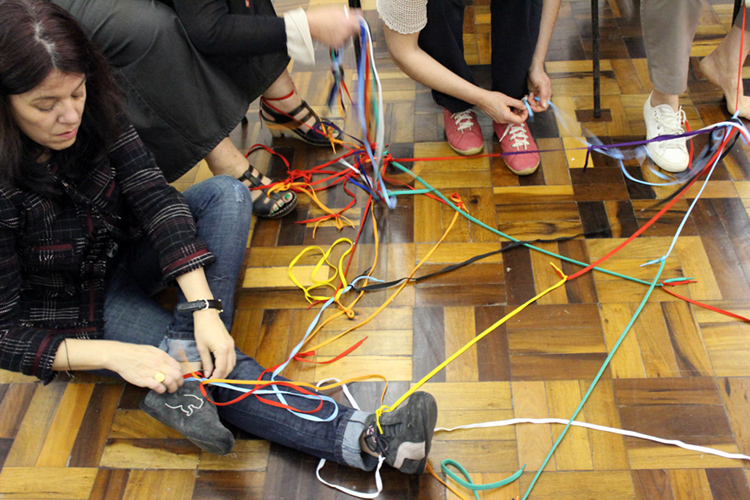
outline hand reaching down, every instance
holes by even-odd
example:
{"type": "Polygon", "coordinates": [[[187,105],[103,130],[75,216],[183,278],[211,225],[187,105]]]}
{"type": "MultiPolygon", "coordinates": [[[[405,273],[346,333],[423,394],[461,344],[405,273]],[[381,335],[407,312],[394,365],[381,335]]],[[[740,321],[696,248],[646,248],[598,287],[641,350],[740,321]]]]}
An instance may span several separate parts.
{"type": "Polygon", "coordinates": [[[480,105],[483,111],[489,115],[494,122],[518,124],[523,123],[528,117],[528,112],[523,102],[517,99],[512,98],[499,92],[491,91],[485,91],[486,93],[480,105]]]}

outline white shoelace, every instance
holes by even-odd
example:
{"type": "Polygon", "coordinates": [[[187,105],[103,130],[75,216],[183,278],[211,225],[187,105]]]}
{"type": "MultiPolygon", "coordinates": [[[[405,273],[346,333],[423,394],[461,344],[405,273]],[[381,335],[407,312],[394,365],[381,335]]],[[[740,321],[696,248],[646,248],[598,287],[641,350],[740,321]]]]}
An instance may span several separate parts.
{"type": "MultiPolygon", "coordinates": [[[[680,107],[678,112],[673,111],[660,106],[652,109],[654,119],[657,124],[657,136],[670,135],[679,135],[685,133],[682,124],[687,121],[684,110],[680,107]]],[[[683,149],[685,146],[685,139],[677,139],[652,143],[664,149],[669,148],[674,148],[683,149]]]]}
{"type": "Polygon", "coordinates": [[[527,132],[527,128],[522,124],[510,124],[505,130],[502,136],[499,140],[501,141],[508,135],[510,135],[511,147],[515,149],[528,149],[529,143],[529,136],[527,132]]]}
{"type": "Polygon", "coordinates": [[[462,133],[466,129],[470,129],[474,126],[474,121],[470,110],[465,110],[465,111],[452,114],[451,116],[455,124],[458,131],[462,133]]]}

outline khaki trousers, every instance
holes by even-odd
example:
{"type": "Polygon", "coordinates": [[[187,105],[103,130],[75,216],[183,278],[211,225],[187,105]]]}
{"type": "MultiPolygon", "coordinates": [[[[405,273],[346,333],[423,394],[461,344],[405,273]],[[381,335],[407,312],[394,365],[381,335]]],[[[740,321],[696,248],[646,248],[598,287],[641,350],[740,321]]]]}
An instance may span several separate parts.
{"type": "MultiPolygon", "coordinates": [[[[641,19],[644,42],[648,60],[649,74],[655,89],[666,94],[678,95],[686,91],[691,46],[700,20],[703,4],[702,0],[641,0],[641,19]]],[[[735,15],[735,25],[742,24],[741,14],[735,15]]],[[[738,7],[742,0],[736,0],[735,12],[738,12],[738,7]]],[[[746,21],[746,30],[750,28],[750,22],[746,21]]]]}

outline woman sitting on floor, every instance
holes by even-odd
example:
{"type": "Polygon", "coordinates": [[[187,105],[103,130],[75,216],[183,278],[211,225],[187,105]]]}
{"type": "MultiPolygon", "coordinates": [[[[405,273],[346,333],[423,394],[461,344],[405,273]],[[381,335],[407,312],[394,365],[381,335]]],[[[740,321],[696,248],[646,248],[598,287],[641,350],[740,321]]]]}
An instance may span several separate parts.
{"type": "MultiPolygon", "coordinates": [[[[329,133],[339,137],[328,121],[321,119],[297,93],[287,69],[291,56],[299,63],[314,64],[313,40],[329,46],[339,46],[359,30],[358,16],[341,5],[304,10],[296,9],[278,18],[270,0],[254,0],[247,5],[244,0],[52,0],[80,20],[114,67],[127,96],[127,111],[132,122],[169,182],[175,181],[203,158],[213,173],[240,178],[251,188],[272,182],[251,165],[227,137],[246,114],[250,103],[261,96],[261,117],[274,135],[290,135],[309,144],[330,147],[329,133]]],[[[257,188],[253,193],[254,211],[259,217],[279,218],[291,213],[297,202],[294,192],[269,193],[257,188]]]]}
{"type": "MultiPolygon", "coordinates": [[[[435,400],[427,393],[415,393],[405,405],[381,417],[384,433],[378,434],[374,415],[326,401],[318,414],[322,419],[337,413],[329,422],[304,421],[291,412],[250,397],[218,409],[202,396],[198,381],[182,377],[201,368],[206,377],[257,380],[264,368],[236,349],[230,335],[234,289],[244,258],[252,205],[250,193],[237,179],[218,175],[187,190],[183,195],[168,185],[134,129],[125,120],[116,85],[105,59],[69,14],[45,0],[0,0],[0,368],[35,376],[48,384],[59,370],[91,370],[117,376],[137,386],[151,388],[141,405],[145,412],[177,430],[204,450],[221,455],[233,450],[234,435],[222,425],[219,417],[250,433],[346,465],[372,470],[379,454],[404,473],[423,472],[437,415],[435,400]],[[180,291],[174,314],[163,309],[149,295],[174,280],[180,291]]],[[[210,396],[224,403],[238,396],[232,389],[215,387],[210,396]]],[[[320,401],[292,397],[293,405],[303,411],[314,410],[320,401]]]]}

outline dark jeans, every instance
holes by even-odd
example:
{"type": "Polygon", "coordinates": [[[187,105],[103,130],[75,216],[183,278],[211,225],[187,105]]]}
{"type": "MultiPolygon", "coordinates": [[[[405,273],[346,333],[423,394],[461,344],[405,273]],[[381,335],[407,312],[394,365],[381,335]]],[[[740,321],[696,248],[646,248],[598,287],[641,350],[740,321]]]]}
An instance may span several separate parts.
{"type": "MultiPolygon", "coordinates": [[[[531,63],[539,34],[542,10],[542,0],[491,0],[492,76],[492,90],[501,92],[513,98],[520,99],[527,94],[526,78],[531,63]]],[[[419,46],[441,64],[469,82],[474,83],[474,79],[464,57],[463,38],[463,26],[465,6],[463,0],[428,0],[427,5],[428,23],[419,35],[419,46]]],[[[436,103],[454,113],[471,108],[471,104],[433,89],[432,95],[436,103]]]]}
{"type": "MultiPolygon", "coordinates": [[[[157,256],[148,243],[142,243],[124,249],[108,286],[104,312],[105,318],[104,339],[157,346],[174,355],[184,350],[189,361],[200,361],[193,336],[192,313],[167,312],[149,296],[163,287],[157,256]]],[[[235,288],[244,258],[250,225],[252,203],[249,190],[240,182],[227,176],[217,176],[191,187],[184,194],[196,222],[199,237],[204,240],[217,260],[204,269],[213,295],[222,300],[224,307],[221,317],[227,329],[231,330],[234,309],[233,305],[235,288]]],[[[371,469],[374,461],[361,457],[359,441],[367,414],[339,404],[337,417],[329,422],[314,422],[297,417],[287,410],[266,404],[251,396],[231,405],[218,407],[220,416],[241,429],[265,439],[352,467],[371,469]]],[[[239,380],[256,380],[264,370],[256,361],[237,350],[237,364],[227,378],[239,380]]],[[[241,393],[225,388],[215,388],[211,395],[216,401],[225,402],[235,398],[241,393]]],[[[319,401],[292,397],[287,399],[298,409],[313,410],[319,401]]],[[[333,409],[329,401],[317,415],[322,418],[331,416],[333,409]]],[[[180,292],[178,301],[185,301],[180,292]]],[[[275,396],[264,396],[276,400],[275,396]]]]}

